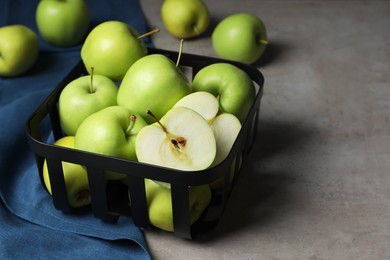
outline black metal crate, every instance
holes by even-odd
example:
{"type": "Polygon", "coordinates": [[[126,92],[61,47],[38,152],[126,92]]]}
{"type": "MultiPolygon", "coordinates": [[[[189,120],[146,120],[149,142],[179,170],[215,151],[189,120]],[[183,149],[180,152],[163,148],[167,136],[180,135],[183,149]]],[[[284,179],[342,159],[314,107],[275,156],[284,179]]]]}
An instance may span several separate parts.
{"type": "MultiPolygon", "coordinates": [[[[200,171],[183,171],[115,158],[49,144],[44,139],[49,127],[55,140],[65,136],[60,126],[57,105],[61,90],[71,81],[87,73],[81,60],[35,111],[27,121],[26,128],[29,144],[35,155],[39,173],[43,185],[43,179],[42,175],[43,163],[46,157],[51,180],[53,204],[60,211],[77,213],[77,209],[70,208],[67,197],[61,162],[65,161],[82,165],[86,167],[88,175],[92,203],[90,207],[95,217],[99,218],[105,221],[115,222],[120,216],[128,216],[133,218],[135,224],[142,228],[152,228],[149,222],[144,183],[145,178],[171,183],[174,231],[175,235],[185,238],[192,239],[197,233],[209,230],[217,224],[223,213],[231,191],[240,172],[240,163],[236,163],[234,179],[230,181],[230,167],[236,157],[244,163],[247,155],[255,141],[264,81],[262,73],[256,68],[252,66],[236,62],[196,55],[182,53],[180,59],[180,65],[189,68],[192,77],[202,68],[213,63],[226,62],[237,66],[246,72],[252,79],[257,89],[256,96],[239,134],[228,156],[222,163],[211,168],[200,171]],[[209,184],[221,178],[224,178],[224,187],[213,191],[211,203],[197,222],[190,224],[189,200],[188,186],[209,184]],[[122,173],[127,175],[127,186],[120,182],[112,181],[107,184],[104,180],[104,173],[108,170],[122,173]],[[129,205],[128,192],[131,197],[131,205],[129,205]]],[[[158,49],[149,49],[149,54],[156,53],[163,54],[175,61],[178,56],[177,52],[158,49]]]]}

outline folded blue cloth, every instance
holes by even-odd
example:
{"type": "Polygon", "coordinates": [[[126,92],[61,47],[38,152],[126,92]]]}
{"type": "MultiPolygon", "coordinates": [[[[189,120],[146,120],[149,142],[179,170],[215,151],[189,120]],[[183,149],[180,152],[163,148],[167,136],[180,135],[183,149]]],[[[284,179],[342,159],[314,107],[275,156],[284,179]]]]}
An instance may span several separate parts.
{"type": "MultiPolygon", "coordinates": [[[[148,250],[142,231],[134,225],[131,218],[121,216],[117,223],[109,224],[97,219],[90,212],[79,215],[66,214],[55,209],[49,196],[40,182],[33,154],[28,146],[24,127],[27,119],[38,106],[80,59],[80,45],[70,48],[63,49],[50,46],[39,37],[41,52],[38,60],[33,69],[23,76],[12,78],[0,78],[0,259],[23,259],[27,257],[33,259],[94,259],[151,259],[148,250]]],[[[106,20],[121,20],[133,26],[141,33],[146,32],[146,26],[142,11],[138,0],[116,0],[112,1],[96,0],[87,1],[93,26],[106,20]]],[[[35,22],[35,10],[38,0],[0,0],[0,26],[12,24],[22,24],[26,25],[38,33],[35,22]]]]}

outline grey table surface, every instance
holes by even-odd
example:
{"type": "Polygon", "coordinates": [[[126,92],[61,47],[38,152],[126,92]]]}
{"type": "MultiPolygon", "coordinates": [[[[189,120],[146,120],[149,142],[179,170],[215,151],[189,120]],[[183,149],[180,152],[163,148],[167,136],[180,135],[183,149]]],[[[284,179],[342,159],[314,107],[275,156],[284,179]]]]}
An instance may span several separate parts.
{"type": "MultiPolygon", "coordinates": [[[[218,21],[230,14],[238,12],[250,12],[260,17],[266,24],[270,45],[260,62],[255,65],[264,75],[265,81],[256,145],[233,191],[222,219],[216,228],[199,236],[195,241],[182,239],[165,232],[146,231],[145,236],[154,259],[390,259],[390,110],[390,1],[305,1],[207,0],[212,19],[211,28],[204,36],[184,42],[184,52],[215,57],[210,38],[212,29],[218,21]]],[[[141,4],[150,27],[158,27],[162,30],[152,38],[156,47],[176,51],[178,47],[178,40],[169,35],[162,23],[160,13],[161,0],[142,0],[141,4]]]]}

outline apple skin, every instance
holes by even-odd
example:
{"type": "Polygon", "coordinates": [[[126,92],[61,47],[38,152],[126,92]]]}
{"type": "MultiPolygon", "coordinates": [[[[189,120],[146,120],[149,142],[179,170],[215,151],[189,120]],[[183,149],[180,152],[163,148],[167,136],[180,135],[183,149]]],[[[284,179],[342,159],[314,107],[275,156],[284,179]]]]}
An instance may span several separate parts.
{"type": "Polygon", "coordinates": [[[191,85],[185,75],[180,70],[172,60],[165,56],[160,54],[150,54],[136,61],[127,72],[119,88],[117,99],[117,103],[139,114],[150,124],[156,122],[145,112],[149,109],[159,118],[163,117],[175,104],[180,99],[191,92],[191,85]]]}
{"type": "MultiPolygon", "coordinates": [[[[66,189],[69,203],[71,207],[82,207],[91,204],[91,197],[89,191],[88,175],[84,167],[80,165],[67,162],[62,162],[63,171],[66,189]]],[[[66,136],[59,139],[53,144],[60,146],[70,148],[74,148],[74,136],[66,136]]],[[[45,186],[50,194],[52,194],[50,179],[46,159],[43,166],[43,178],[45,186]]]]}
{"type": "Polygon", "coordinates": [[[220,111],[224,113],[230,113],[234,115],[242,122],[244,121],[254,101],[255,95],[255,87],[252,80],[247,73],[232,64],[226,63],[215,63],[202,68],[195,76],[192,83],[193,91],[207,91],[219,98],[220,106],[220,111]]]}
{"type": "Polygon", "coordinates": [[[34,31],[23,25],[11,25],[0,27],[0,76],[8,77],[12,77],[19,76],[28,71],[36,62],[38,58],[39,54],[39,47],[38,38],[34,31]]]}
{"type": "Polygon", "coordinates": [[[202,0],[166,0],[162,3],[161,10],[161,16],[165,27],[169,33],[175,37],[182,39],[186,39],[195,37],[200,35],[206,31],[209,26],[210,22],[210,15],[207,7],[202,0]]]}
{"type": "Polygon", "coordinates": [[[86,35],[88,31],[90,23],[88,8],[84,0],[69,0],[65,1],[61,0],[41,0],[38,4],[35,16],[38,29],[43,39],[51,45],[58,47],[70,47],[81,43],[86,35]]]}
{"type": "MultiPolygon", "coordinates": [[[[85,151],[123,159],[137,161],[137,158],[135,148],[135,143],[138,132],[145,126],[147,125],[141,116],[131,111],[124,107],[118,106],[110,106],[99,111],[87,117],[81,124],[76,132],[75,141],[75,148],[85,151]],[[131,119],[132,115],[137,116],[133,126],[129,128],[131,125],[131,119]]],[[[115,180],[124,178],[125,175],[112,172],[106,172],[106,180],[115,180]]]]}
{"type": "Polygon", "coordinates": [[[251,14],[245,13],[239,13],[227,17],[220,22],[215,28],[212,34],[212,42],[213,48],[217,55],[222,58],[242,62],[248,64],[252,64],[260,58],[265,50],[267,43],[267,35],[265,26],[261,19],[251,14]]]}
{"type": "Polygon", "coordinates": [[[141,35],[131,26],[121,21],[107,21],[96,26],[88,35],[81,49],[81,58],[88,72],[91,73],[91,67],[94,67],[95,74],[103,75],[108,77],[115,81],[121,81],[132,64],[140,58],[148,54],[147,48],[145,44],[141,39],[136,38],[141,35]]]}
{"type": "Polygon", "coordinates": [[[78,78],[70,82],[62,91],[59,98],[59,112],[61,125],[64,131],[68,135],[75,135],[78,128],[85,118],[94,113],[104,108],[111,106],[116,105],[116,99],[118,91],[117,85],[110,79],[101,75],[93,75],[92,83],[93,87],[93,91],[91,94],[91,76],[87,75],[78,78]]]}
{"type": "MultiPolygon", "coordinates": [[[[172,201],[171,190],[168,188],[159,184],[154,181],[149,179],[145,179],[145,187],[148,206],[149,218],[150,223],[154,226],[166,231],[172,232],[174,231],[173,222],[172,201]]],[[[209,185],[201,185],[199,186],[193,186],[189,188],[190,223],[192,224],[197,221],[203,212],[209,204],[212,196],[211,191],[209,185]]]]}

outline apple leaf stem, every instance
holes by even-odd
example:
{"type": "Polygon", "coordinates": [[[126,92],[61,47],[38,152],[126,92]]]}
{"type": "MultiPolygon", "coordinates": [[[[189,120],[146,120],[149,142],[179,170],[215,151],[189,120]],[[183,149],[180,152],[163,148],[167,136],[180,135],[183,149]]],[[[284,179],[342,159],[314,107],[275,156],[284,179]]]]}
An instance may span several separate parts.
{"type": "Polygon", "coordinates": [[[184,40],[182,38],[180,41],[180,46],[177,60],[176,65],[177,68],[179,65],[180,60],[183,48],[183,44],[184,40]]]}
{"type": "Polygon", "coordinates": [[[130,122],[126,130],[126,134],[129,135],[131,135],[131,132],[135,124],[137,118],[136,115],[132,114],[130,117],[130,122]]]}
{"type": "Polygon", "coordinates": [[[160,30],[161,29],[157,28],[153,30],[143,34],[137,37],[138,40],[143,39],[143,38],[151,35],[156,33],[160,31],[160,30]]]}
{"type": "Polygon", "coordinates": [[[90,92],[91,94],[95,92],[94,90],[93,83],[93,77],[94,67],[91,67],[90,83],[90,92]]]}

